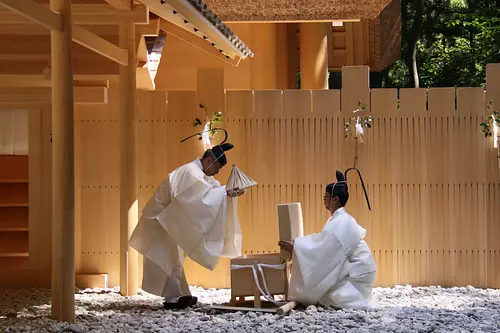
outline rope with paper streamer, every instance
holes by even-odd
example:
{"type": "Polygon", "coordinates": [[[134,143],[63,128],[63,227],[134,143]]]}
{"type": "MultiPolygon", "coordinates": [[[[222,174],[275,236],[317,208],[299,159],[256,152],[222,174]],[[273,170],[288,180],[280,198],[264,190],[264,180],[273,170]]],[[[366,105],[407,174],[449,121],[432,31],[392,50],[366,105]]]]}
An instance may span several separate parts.
{"type": "Polygon", "coordinates": [[[257,263],[252,264],[254,265],[231,265],[231,270],[244,269],[251,268],[252,270],[255,284],[261,294],[267,301],[271,302],[276,305],[280,306],[287,303],[285,302],[275,301],[268,288],[267,285],[263,268],[279,270],[285,269],[286,265],[285,263],[276,265],[257,263]],[[259,280],[259,273],[262,280],[263,288],[262,287],[259,280]]]}

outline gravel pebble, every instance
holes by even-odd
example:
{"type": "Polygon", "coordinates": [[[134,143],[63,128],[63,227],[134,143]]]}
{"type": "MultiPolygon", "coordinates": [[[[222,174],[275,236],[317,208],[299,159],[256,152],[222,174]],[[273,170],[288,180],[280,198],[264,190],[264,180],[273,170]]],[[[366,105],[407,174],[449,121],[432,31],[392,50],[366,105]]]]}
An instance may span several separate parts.
{"type": "Polygon", "coordinates": [[[182,311],[171,311],[162,309],[163,299],[143,292],[133,297],[120,297],[118,288],[106,290],[99,289],[82,291],[76,294],[76,322],[71,324],[54,322],[50,317],[50,291],[37,289],[23,290],[0,290],[0,332],[71,332],[75,333],[90,332],[167,332],[171,333],[182,332],[237,333],[242,332],[354,332],[358,333],[379,332],[411,333],[438,332],[500,332],[500,291],[491,289],[478,289],[471,286],[464,287],[442,288],[438,286],[426,287],[397,286],[393,288],[374,288],[374,297],[377,303],[377,308],[367,311],[341,310],[312,306],[302,309],[292,310],[288,316],[281,318],[274,314],[255,312],[222,312],[209,309],[208,305],[228,302],[230,298],[230,290],[204,289],[197,287],[191,287],[193,295],[198,296],[199,304],[195,308],[182,311]]]}

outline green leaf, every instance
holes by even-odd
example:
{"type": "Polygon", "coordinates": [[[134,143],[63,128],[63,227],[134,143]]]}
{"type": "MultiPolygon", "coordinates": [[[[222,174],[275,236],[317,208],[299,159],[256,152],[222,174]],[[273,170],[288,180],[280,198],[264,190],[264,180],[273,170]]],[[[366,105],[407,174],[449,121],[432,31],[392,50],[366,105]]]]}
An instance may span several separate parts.
{"type": "Polygon", "coordinates": [[[204,109],[204,106],[201,104],[199,104],[199,107],[203,109],[204,109]]]}

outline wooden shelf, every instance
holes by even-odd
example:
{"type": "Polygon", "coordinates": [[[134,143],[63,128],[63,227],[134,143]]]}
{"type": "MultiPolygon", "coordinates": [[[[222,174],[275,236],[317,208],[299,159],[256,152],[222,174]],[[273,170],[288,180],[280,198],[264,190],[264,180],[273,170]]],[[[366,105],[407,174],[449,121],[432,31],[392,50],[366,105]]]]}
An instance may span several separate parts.
{"type": "MultiPolygon", "coordinates": [[[[0,219],[0,230],[7,229],[15,229],[20,231],[24,231],[29,229],[29,223],[28,219],[26,219],[22,220],[14,218],[17,216],[6,216],[8,217],[4,220],[0,219]]],[[[4,211],[2,211],[3,215],[4,211]]]]}
{"type": "Polygon", "coordinates": [[[8,207],[6,208],[13,207],[29,207],[29,203],[24,203],[20,202],[22,203],[0,203],[0,207],[8,207]]]}
{"type": "Polygon", "coordinates": [[[28,232],[29,230],[29,228],[27,227],[0,227],[0,232],[28,232]]]}
{"type": "Polygon", "coordinates": [[[29,253],[0,253],[0,258],[4,258],[21,257],[29,257],[29,253]]]}
{"type": "Polygon", "coordinates": [[[27,179],[0,179],[0,183],[7,183],[11,184],[16,183],[27,183],[30,181],[27,179]]]}

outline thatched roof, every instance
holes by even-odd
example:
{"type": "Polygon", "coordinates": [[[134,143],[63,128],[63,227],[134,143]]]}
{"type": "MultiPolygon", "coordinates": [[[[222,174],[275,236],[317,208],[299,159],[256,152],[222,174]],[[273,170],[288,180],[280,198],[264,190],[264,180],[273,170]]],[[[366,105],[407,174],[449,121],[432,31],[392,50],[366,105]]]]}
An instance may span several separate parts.
{"type": "Polygon", "coordinates": [[[390,2],[399,0],[203,0],[218,17],[225,22],[291,21],[338,20],[369,19],[374,19],[390,2]]]}
{"type": "Polygon", "coordinates": [[[400,13],[401,13],[400,1],[393,1],[373,20],[369,20],[370,59],[370,69],[373,71],[381,71],[390,66],[401,57],[401,30],[402,22],[400,13]]]}

